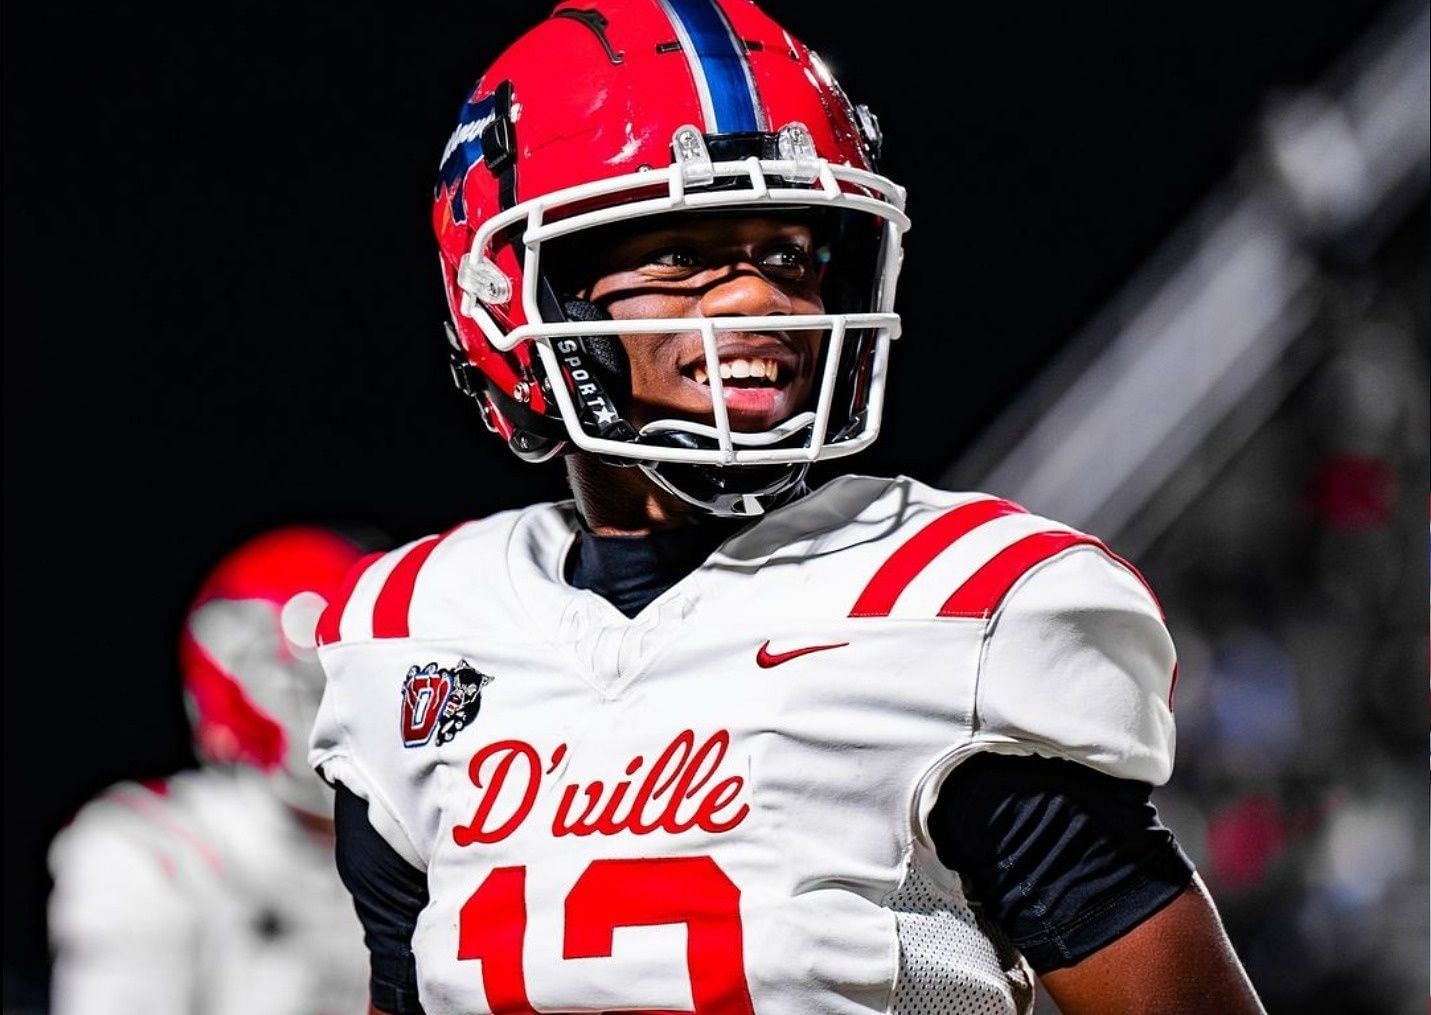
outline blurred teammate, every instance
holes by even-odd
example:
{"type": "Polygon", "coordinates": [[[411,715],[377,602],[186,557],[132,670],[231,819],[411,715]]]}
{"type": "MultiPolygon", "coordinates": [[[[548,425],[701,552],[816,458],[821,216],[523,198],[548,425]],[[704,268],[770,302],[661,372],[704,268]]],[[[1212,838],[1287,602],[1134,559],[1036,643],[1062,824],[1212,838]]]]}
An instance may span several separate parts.
{"type": "Polygon", "coordinates": [[[312,643],[313,604],[330,595],[363,552],[347,538],[318,527],[292,526],[265,532],[235,549],[208,575],[187,616],[178,646],[184,691],[201,767],[157,782],[120,782],[95,798],[56,836],[49,854],[54,886],[48,915],[54,956],[52,994],[54,1015],[352,1015],[366,1010],[366,962],[360,927],[334,866],[331,793],[306,764],[307,739],[323,683],[311,650],[294,644],[312,643]]]}
{"type": "MultiPolygon", "coordinates": [[[[598,5],[563,3],[504,52],[474,87],[443,155],[433,214],[452,316],[455,377],[493,430],[524,460],[563,459],[574,499],[501,513],[409,544],[360,569],[317,628],[328,681],[311,758],[337,787],[338,862],[369,933],[374,1008],[386,1012],[995,1013],[1030,1009],[1036,971],[1066,1012],[1249,1012],[1259,1007],[1192,868],[1148,800],[1172,768],[1174,650],[1156,601],[1134,570],[1096,539],[985,493],[939,491],[909,479],[845,475],[811,490],[809,463],[860,451],[878,432],[906,213],[902,188],[874,171],[881,138],[873,115],[850,103],[817,56],[751,4],[737,0],[606,0],[598,5]]],[[[978,377],[929,379],[931,409],[978,377]]],[[[946,331],[921,340],[969,341],[946,331]]]]}

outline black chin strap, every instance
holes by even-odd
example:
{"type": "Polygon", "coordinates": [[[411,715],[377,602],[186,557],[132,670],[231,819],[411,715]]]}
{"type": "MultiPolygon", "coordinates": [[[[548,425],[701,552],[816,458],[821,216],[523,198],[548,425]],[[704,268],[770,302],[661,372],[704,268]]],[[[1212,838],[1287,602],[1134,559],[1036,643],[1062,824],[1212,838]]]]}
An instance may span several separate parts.
{"type": "MultiPolygon", "coordinates": [[[[808,491],[804,482],[810,465],[804,462],[763,465],[726,466],[665,462],[642,461],[639,466],[650,479],[663,489],[686,502],[718,517],[754,517],[803,496],[808,491]]],[[[644,436],[639,443],[693,450],[712,450],[717,444],[708,438],[681,431],[672,430],[644,436]]],[[[786,439],[791,447],[801,439],[798,434],[786,439]]]]}
{"type": "MultiPolygon", "coordinates": [[[[554,384],[565,380],[577,407],[579,421],[586,430],[602,439],[634,442],[638,436],[635,428],[622,416],[620,406],[630,398],[629,366],[618,337],[609,335],[553,337],[550,341],[565,375],[563,379],[552,379],[554,384]]],[[[544,278],[540,284],[539,296],[544,319],[583,322],[609,321],[611,316],[591,301],[574,298],[559,300],[548,281],[544,278]]],[[[617,464],[631,465],[630,460],[614,460],[617,464]]]]}
{"type": "Polygon", "coordinates": [[[761,466],[715,466],[643,461],[639,463],[643,472],[660,487],[681,500],[717,517],[756,517],[804,496],[808,491],[805,480],[809,465],[802,463],[761,466]]]}

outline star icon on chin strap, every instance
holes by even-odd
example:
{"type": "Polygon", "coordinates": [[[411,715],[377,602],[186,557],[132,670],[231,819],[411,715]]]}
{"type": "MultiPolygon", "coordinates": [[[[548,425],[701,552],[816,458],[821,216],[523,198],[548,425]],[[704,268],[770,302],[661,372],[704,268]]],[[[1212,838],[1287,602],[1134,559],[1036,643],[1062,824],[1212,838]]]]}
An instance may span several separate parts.
{"type": "Polygon", "coordinates": [[[617,413],[610,407],[609,403],[602,402],[602,407],[596,410],[594,415],[596,423],[604,430],[609,425],[614,422],[619,418],[617,413]]]}

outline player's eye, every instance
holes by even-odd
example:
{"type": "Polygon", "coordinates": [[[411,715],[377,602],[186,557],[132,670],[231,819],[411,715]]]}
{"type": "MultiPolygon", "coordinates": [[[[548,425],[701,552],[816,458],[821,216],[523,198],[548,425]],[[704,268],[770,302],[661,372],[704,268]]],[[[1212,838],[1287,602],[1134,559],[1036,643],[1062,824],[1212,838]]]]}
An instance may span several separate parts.
{"type": "Polygon", "coordinates": [[[768,274],[786,280],[804,280],[814,275],[816,268],[816,260],[811,251],[798,243],[780,244],[764,253],[760,263],[762,269],[768,274]]]}
{"type": "Polygon", "coordinates": [[[695,250],[689,247],[675,246],[668,246],[655,249],[645,253],[638,258],[640,270],[665,278],[682,277],[702,268],[702,262],[695,250]]]}

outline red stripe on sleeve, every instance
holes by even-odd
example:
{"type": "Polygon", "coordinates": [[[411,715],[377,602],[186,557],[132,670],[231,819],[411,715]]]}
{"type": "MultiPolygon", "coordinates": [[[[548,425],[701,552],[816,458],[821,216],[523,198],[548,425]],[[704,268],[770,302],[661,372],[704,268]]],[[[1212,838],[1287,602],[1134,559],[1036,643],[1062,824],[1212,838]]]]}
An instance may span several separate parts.
{"type": "Polygon", "coordinates": [[[431,536],[413,546],[398,563],[387,579],[375,602],[373,617],[373,638],[401,638],[409,636],[409,609],[419,571],[443,537],[431,536]]]}
{"type": "MultiPolygon", "coordinates": [[[[986,617],[992,614],[1014,583],[1033,566],[1074,545],[1094,545],[1133,575],[1144,587],[1166,623],[1166,616],[1151,586],[1136,567],[1110,549],[1095,537],[1075,532],[1045,532],[1029,536],[1004,549],[966,580],[945,603],[938,615],[942,617],[986,617]]],[[[1167,704],[1171,711],[1179,672],[1176,660],[1171,671],[1167,704]]]]}
{"type": "Polygon", "coordinates": [[[851,618],[889,616],[899,596],[918,574],[949,546],[976,527],[996,518],[1010,514],[1026,513],[1024,508],[1010,501],[990,498],[959,506],[936,518],[895,551],[880,568],[863,591],[850,613],[851,618]]]}
{"type": "Polygon", "coordinates": [[[383,556],[383,552],[375,552],[363,557],[352,566],[344,580],[337,595],[324,609],[316,629],[316,637],[319,645],[333,644],[339,641],[339,630],[341,617],[359,579],[371,564],[383,556]]]}
{"type": "MultiPolygon", "coordinates": [[[[1165,622],[1166,615],[1153,589],[1138,569],[1095,537],[1075,532],[1045,532],[1029,536],[1004,549],[966,580],[945,603],[937,615],[943,617],[986,617],[992,614],[1014,583],[1033,566],[1074,545],[1093,545],[1133,575],[1143,586],[1165,622]]],[[[1170,677],[1167,705],[1172,710],[1179,669],[1175,660],[1170,677]]]]}
{"type": "Polygon", "coordinates": [[[1103,545],[1094,537],[1075,532],[1055,531],[1034,534],[1021,539],[1002,550],[976,571],[950,596],[938,613],[942,617],[985,617],[991,614],[1015,582],[1033,566],[1071,546],[1082,544],[1103,545]]]}

